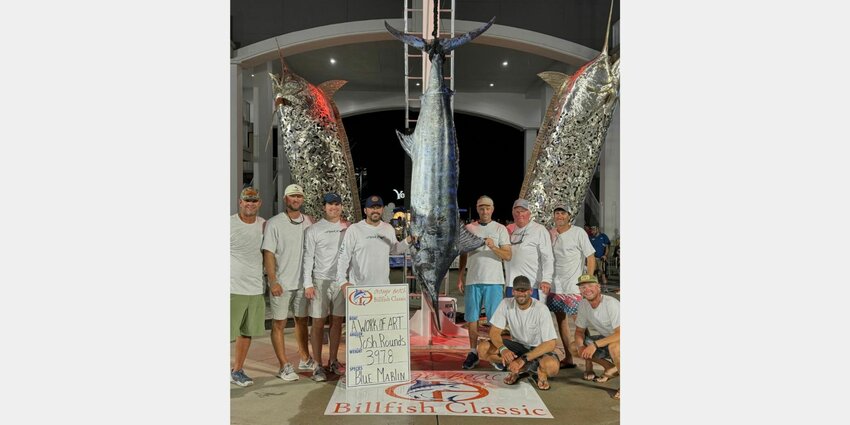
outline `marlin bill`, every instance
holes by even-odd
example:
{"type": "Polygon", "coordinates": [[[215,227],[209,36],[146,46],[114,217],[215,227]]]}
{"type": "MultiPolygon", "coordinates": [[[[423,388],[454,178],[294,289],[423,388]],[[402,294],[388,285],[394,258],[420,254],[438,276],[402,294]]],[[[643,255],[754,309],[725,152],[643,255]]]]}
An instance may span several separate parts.
{"type": "Polygon", "coordinates": [[[452,262],[459,254],[470,251],[484,244],[483,240],[475,236],[462,226],[459,219],[457,198],[459,169],[457,141],[451,106],[452,91],[444,85],[443,64],[447,53],[470,41],[488,29],[494,21],[495,17],[485,25],[471,32],[449,39],[434,38],[428,41],[413,35],[401,33],[385,22],[386,28],[394,37],[411,46],[428,53],[431,63],[426,90],[421,97],[421,105],[414,133],[408,136],[397,132],[402,146],[413,162],[411,182],[411,234],[417,239],[412,255],[414,275],[434,308],[437,328],[441,327],[437,308],[440,286],[452,262]]]}
{"type": "Polygon", "coordinates": [[[282,76],[270,74],[275,95],[275,111],[278,115],[279,139],[288,160],[293,183],[301,185],[305,192],[303,213],[315,218],[322,217],[322,194],[329,192],[337,192],[342,200],[344,219],[350,222],[361,221],[361,211],[351,155],[347,137],[339,112],[333,100],[333,94],[347,82],[343,80],[330,80],[316,86],[289,70],[281,57],[282,76]]]}
{"type": "Polygon", "coordinates": [[[549,227],[553,226],[551,210],[558,204],[567,204],[572,209],[570,213],[573,218],[582,206],[601,154],[601,148],[604,141],[619,98],[620,75],[618,58],[613,64],[608,54],[608,38],[611,22],[612,3],[604,45],[601,52],[596,58],[585,64],[572,76],[557,72],[544,72],[537,75],[554,88],[554,93],[538,133],[519,196],[528,200],[533,219],[549,227]]]}

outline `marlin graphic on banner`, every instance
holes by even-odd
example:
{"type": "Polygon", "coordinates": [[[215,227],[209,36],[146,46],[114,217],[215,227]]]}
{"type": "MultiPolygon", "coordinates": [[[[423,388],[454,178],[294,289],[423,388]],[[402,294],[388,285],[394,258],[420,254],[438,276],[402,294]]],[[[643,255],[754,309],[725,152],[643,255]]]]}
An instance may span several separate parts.
{"type": "Polygon", "coordinates": [[[582,206],[599,160],[601,151],[619,96],[620,76],[619,59],[612,64],[607,52],[613,6],[612,2],[604,45],[601,52],[596,58],[582,66],[574,75],[570,76],[557,72],[543,72],[538,75],[554,88],[554,93],[540,128],[519,196],[528,200],[533,219],[550,228],[553,224],[551,211],[557,205],[566,204],[572,209],[570,213],[573,218],[582,206]]]}
{"type": "Polygon", "coordinates": [[[305,192],[303,212],[312,217],[322,217],[323,211],[322,196],[328,192],[335,192],[340,195],[343,207],[343,218],[351,223],[361,220],[361,208],[355,179],[353,163],[345,130],[338,110],[332,96],[348,81],[342,80],[330,80],[316,86],[291,71],[285,64],[281,55],[281,77],[271,74],[275,96],[275,108],[279,118],[279,135],[290,166],[292,181],[302,186],[305,192]]]}
{"type": "Polygon", "coordinates": [[[473,235],[460,224],[457,200],[459,166],[457,142],[451,107],[452,91],[444,85],[443,68],[445,54],[472,40],[489,28],[494,23],[495,17],[485,25],[471,32],[449,39],[434,38],[428,42],[417,36],[401,33],[385,22],[386,28],[394,37],[411,46],[428,53],[431,61],[427,90],[421,97],[421,107],[414,133],[410,136],[397,132],[402,146],[413,162],[411,189],[411,233],[417,240],[412,255],[414,275],[430,302],[436,315],[437,329],[441,328],[437,306],[440,286],[452,262],[459,254],[470,251],[484,244],[483,240],[473,235]]]}

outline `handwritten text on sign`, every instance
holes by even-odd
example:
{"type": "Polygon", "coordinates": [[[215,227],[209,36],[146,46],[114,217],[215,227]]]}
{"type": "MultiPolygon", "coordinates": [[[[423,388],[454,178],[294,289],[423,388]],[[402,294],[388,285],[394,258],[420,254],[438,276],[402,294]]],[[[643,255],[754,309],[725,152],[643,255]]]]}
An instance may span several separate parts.
{"type": "Polygon", "coordinates": [[[390,384],[406,382],[410,379],[410,361],[408,321],[409,317],[408,285],[386,285],[384,286],[360,286],[347,288],[346,299],[347,376],[346,383],[347,388],[390,384]]]}

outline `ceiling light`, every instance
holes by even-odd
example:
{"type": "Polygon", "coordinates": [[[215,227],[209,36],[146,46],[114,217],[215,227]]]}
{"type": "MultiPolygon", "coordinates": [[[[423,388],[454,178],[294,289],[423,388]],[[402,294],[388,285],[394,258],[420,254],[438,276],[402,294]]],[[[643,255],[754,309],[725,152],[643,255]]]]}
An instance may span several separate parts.
{"type": "Polygon", "coordinates": [[[419,84],[421,83],[417,82],[415,84],[417,87],[421,85],[419,84]]]}
{"type": "Polygon", "coordinates": [[[253,74],[251,74],[252,79],[255,75],[253,74]]]}
{"type": "Polygon", "coordinates": [[[489,83],[490,88],[491,87],[494,87],[494,83],[489,83]]]}
{"type": "Polygon", "coordinates": [[[331,64],[335,64],[336,62],[337,61],[333,58],[330,58],[330,62],[331,64]]]}
{"type": "Polygon", "coordinates": [[[504,67],[508,66],[508,61],[506,60],[502,62],[502,66],[504,67]]]}

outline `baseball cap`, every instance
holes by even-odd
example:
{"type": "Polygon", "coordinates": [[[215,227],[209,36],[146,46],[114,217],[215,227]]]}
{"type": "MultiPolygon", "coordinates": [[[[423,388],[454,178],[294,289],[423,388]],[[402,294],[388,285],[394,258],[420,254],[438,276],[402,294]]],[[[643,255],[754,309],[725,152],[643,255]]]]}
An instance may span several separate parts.
{"type": "Polygon", "coordinates": [[[593,283],[598,283],[598,279],[594,275],[586,274],[582,274],[578,279],[578,286],[581,286],[582,284],[593,283]]]}
{"type": "Polygon", "coordinates": [[[481,206],[493,206],[493,200],[489,197],[485,195],[486,196],[481,196],[477,202],[477,203],[476,207],[481,206]]]}
{"type": "Polygon", "coordinates": [[[524,199],[520,198],[515,201],[512,208],[521,207],[530,210],[528,201],[524,199]]]}
{"type": "Polygon", "coordinates": [[[563,203],[559,204],[558,204],[553,208],[553,212],[559,210],[563,210],[568,213],[570,213],[570,210],[568,205],[563,203]]]}
{"type": "Polygon", "coordinates": [[[240,195],[240,199],[245,200],[258,200],[260,199],[258,191],[252,187],[246,187],[241,191],[240,195]]]}
{"type": "Polygon", "coordinates": [[[325,204],[330,203],[341,203],[341,198],[338,194],[333,192],[328,192],[330,193],[326,193],[323,197],[323,201],[325,204]]]}
{"type": "Polygon", "coordinates": [[[373,195],[366,199],[365,207],[368,208],[374,206],[384,206],[384,204],[382,198],[376,195],[373,195]]]}
{"type": "Polygon", "coordinates": [[[513,283],[513,290],[527,290],[531,289],[531,284],[529,280],[526,276],[521,275],[514,278],[513,283]]]}
{"type": "Polygon", "coordinates": [[[304,192],[302,187],[296,184],[291,184],[286,187],[284,195],[286,196],[293,195],[304,195],[304,192]]]}

